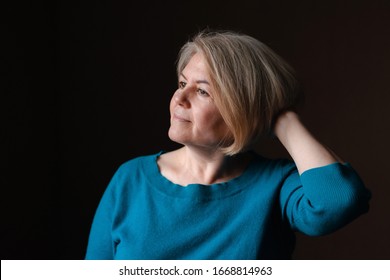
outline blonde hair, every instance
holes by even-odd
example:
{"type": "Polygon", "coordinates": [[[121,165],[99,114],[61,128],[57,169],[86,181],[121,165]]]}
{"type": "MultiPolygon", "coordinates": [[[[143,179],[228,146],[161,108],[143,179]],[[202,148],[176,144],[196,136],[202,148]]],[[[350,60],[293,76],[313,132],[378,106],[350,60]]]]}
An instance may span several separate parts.
{"type": "Polygon", "coordinates": [[[221,148],[226,155],[233,155],[251,147],[257,141],[260,136],[267,134],[271,131],[275,117],[281,112],[296,105],[299,96],[298,91],[298,83],[295,77],[293,69],[278,55],[263,43],[250,36],[229,31],[209,32],[202,31],[196,35],[180,49],[176,70],[179,76],[194,54],[201,53],[207,61],[214,90],[214,101],[228,127],[232,134],[232,140],[225,140],[230,144],[221,148]]]}

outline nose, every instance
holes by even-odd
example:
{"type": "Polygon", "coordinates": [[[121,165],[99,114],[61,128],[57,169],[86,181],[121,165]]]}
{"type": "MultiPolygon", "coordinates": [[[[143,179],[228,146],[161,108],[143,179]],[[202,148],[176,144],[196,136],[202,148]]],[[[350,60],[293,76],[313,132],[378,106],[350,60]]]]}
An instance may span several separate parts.
{"type": "Polygon", "coordinates": [[[187,108],[190,107],[189,92],[188,90],[184,89],[179,89],[175,92],[174,97],[174,99],[176,103],[182,106],[187,108]]]}

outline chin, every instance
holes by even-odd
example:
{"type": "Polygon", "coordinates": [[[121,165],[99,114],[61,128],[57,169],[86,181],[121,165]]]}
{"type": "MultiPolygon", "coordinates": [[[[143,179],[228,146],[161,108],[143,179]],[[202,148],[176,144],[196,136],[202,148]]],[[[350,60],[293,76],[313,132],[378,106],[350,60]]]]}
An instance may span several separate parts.
{"type": "Polygon", "coordinates": [[[180,134],[181,133],[176,133],[178,132],[171,130],[173,129],[169,129],[168,134],[169,139],[172,141],[180,144],[185,145],[186,141],[186,137],[185,136],[180,134]]]}

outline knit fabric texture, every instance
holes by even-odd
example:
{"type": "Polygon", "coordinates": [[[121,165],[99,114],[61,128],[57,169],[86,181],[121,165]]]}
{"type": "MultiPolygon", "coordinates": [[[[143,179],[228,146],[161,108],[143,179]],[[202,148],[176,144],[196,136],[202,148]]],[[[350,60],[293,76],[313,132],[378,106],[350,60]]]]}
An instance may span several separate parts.
{"type": "Polygon", "coordinates": [[[210,185],[192,184],[185,187],[172,183],[160,173],[157,162],[161,153],[135,158],[121,165],[110,182],[98,206],[91,229],[87,248],[86,259],[127,259],[132,260],[205,259],[290,259],[295,245],[294,231],[313,236],[328,234],[346,225],[363,213],[367,212],[370,193],[350,164],[335,163],[323,167],[311,169],[299,175],[296,166],[292,161],[284,159],[267,159],[253,152],[254,157],[243,173],[238,177],[227,182],[210,185]]]}

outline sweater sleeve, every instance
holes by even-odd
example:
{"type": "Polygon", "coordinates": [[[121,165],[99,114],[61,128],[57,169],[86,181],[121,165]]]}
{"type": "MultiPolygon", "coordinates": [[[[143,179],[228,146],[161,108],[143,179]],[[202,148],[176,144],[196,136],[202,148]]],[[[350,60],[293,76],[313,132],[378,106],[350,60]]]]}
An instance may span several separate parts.
{"type": "Polygon", "coordinates": [[[113,219],[115,208],[115,188],[117,184],[118,178],[118,171],[113,177],[110,182],[101,199],[96,211],[91,227],[85,259],[90,260],[109,260],[114,258],[114,254],[115,246],[114,239],[112,235],[112,231],[113,219]]]}
{"type": "Polygon", "coordinates": [[[371,194],[365,187],[362,181],[350,164],[335,163],[321,167],[310,169],[299,175],[295,167],[290,166],[289,170],[285,174],[285,179],[281,190],[280,199],[283,215],[289,222],[293,230],[299,231],[307,235],[316,236],[324,235],[332,232],[342,227],[355,219],[362,214],[368,211],[371,194]]]}

